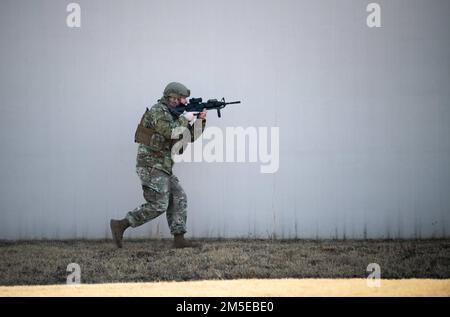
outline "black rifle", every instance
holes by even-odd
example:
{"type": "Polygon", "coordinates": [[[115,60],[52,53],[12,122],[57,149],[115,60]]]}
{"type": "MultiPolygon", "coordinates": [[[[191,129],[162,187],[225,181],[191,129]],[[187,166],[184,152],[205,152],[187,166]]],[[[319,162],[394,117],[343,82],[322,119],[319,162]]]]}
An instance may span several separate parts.
{"type": "Polygon", "coordinates": [[[221,112],[219,111],[227,105],[232,104],[238,104],[242,102],[240,101],[226,102],[224,98],[219,101],[216,99],[211,99],[206,102],[202,102],[202,98],[190,98],[188,105],[180,105],[176,107],[168,107],[170,111],[174,117],[179,117],[184,111],[189,112],[202,112],[203,109],[210,110],[216,109],[219,119],[221,116],[221,112]]]}

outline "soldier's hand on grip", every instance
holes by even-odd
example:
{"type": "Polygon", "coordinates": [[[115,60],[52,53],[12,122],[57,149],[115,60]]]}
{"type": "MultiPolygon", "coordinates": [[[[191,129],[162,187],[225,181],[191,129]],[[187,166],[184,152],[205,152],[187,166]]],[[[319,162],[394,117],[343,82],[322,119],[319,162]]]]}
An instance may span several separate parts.
{"type": "Polygon", "coordinates": [[[185,112],[182,114],[190,123],[193,119],[194,120],[196,112],[185,112]]]}
{"type": "Polygon", "coordinates": [[[203,111],[198,114],[198,118],[201,119],[206,119],[207,111],[207,109],[203,109],[203,111]]]}

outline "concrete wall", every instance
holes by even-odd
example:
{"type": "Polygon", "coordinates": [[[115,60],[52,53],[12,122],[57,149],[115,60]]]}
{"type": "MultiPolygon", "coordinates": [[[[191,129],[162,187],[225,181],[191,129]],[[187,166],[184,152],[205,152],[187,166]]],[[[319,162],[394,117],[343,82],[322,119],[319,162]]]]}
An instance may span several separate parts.
{"type": "MultiPolygon", "coordinates": [[[[68,28],[66,22],[68,1],[38,0],[34,1],[0,0],[0,239],[109,238],[109,218],[122,216],[144,201],[135,168],[136,146],[133,142],[135,128],[144,110],[159,98],[165,85],[171,81],[180,81],[189,86],[196,97],[239,99],[243,104],[226,108],[221,119],[210,112],[208,125],[225,131],[226,127],[279,127],[279,170],[272,174],[260,174],[260,163],[180,163],[174,168],[189,197],[188,231],[192,237],[409,238],[448,237],[450,230],[450,66],[450,1],[405,0],[380,1],[382,27],[370,29],[366,23],[368,1],[230,0],[78,1],[81,7],[81,28],[68,28]]],[[[127,233],[128,237],[169,237],[165,216],[127,233]]]]}

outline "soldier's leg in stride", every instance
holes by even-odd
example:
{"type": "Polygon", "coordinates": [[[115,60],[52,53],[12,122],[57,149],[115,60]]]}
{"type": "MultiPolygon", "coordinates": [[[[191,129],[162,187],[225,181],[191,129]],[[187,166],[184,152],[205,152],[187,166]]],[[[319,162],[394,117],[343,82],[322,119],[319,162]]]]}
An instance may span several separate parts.
{"type": "Polygon", "coordinates": [[[111,220],[111,229],[114,241],[117,247],[121,249],[122,245],[123,233],[129,227],[137,227],[157,217],[166,211],[169,204],[170,190],[170,176],[162,171],[155,169],[138,167],[136,171],[141,181],[144,197],[146,202],[132,211],[128,212],[125,218],[121,220],[111,220]]]}
{"type": "Polygon", "coordinates": [[[170,230],[172,235],[174,235],[174,248],[199,247],[200,245],[196,243],[193,243],[184,239],[184,235],[186,232],[187,208],[187,196],[180,184],[178,178],[173,174],[170,179],[170,190],[169,205],[166,214],[167,219],[170,230]]]}

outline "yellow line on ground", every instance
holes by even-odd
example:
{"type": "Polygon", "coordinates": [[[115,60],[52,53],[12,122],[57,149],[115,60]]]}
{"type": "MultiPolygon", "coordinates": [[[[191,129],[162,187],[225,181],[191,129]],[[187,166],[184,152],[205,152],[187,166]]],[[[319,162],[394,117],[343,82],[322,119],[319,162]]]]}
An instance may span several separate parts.
{"type": "Polygon", "coordinates": [[[189,297],[202,296],[236,297],[245,296],[372,296],[450,296],[450,279],[414,279],[392,280],[382,279],[380,287],[368,287],[366,279],[244,279],[240,280],[212,280],[185,282],[124,283],[104,284],[59,285],[39,286],[0,286],[0,297],[11,296],[131,296],[185,296],[189,297]]]}

